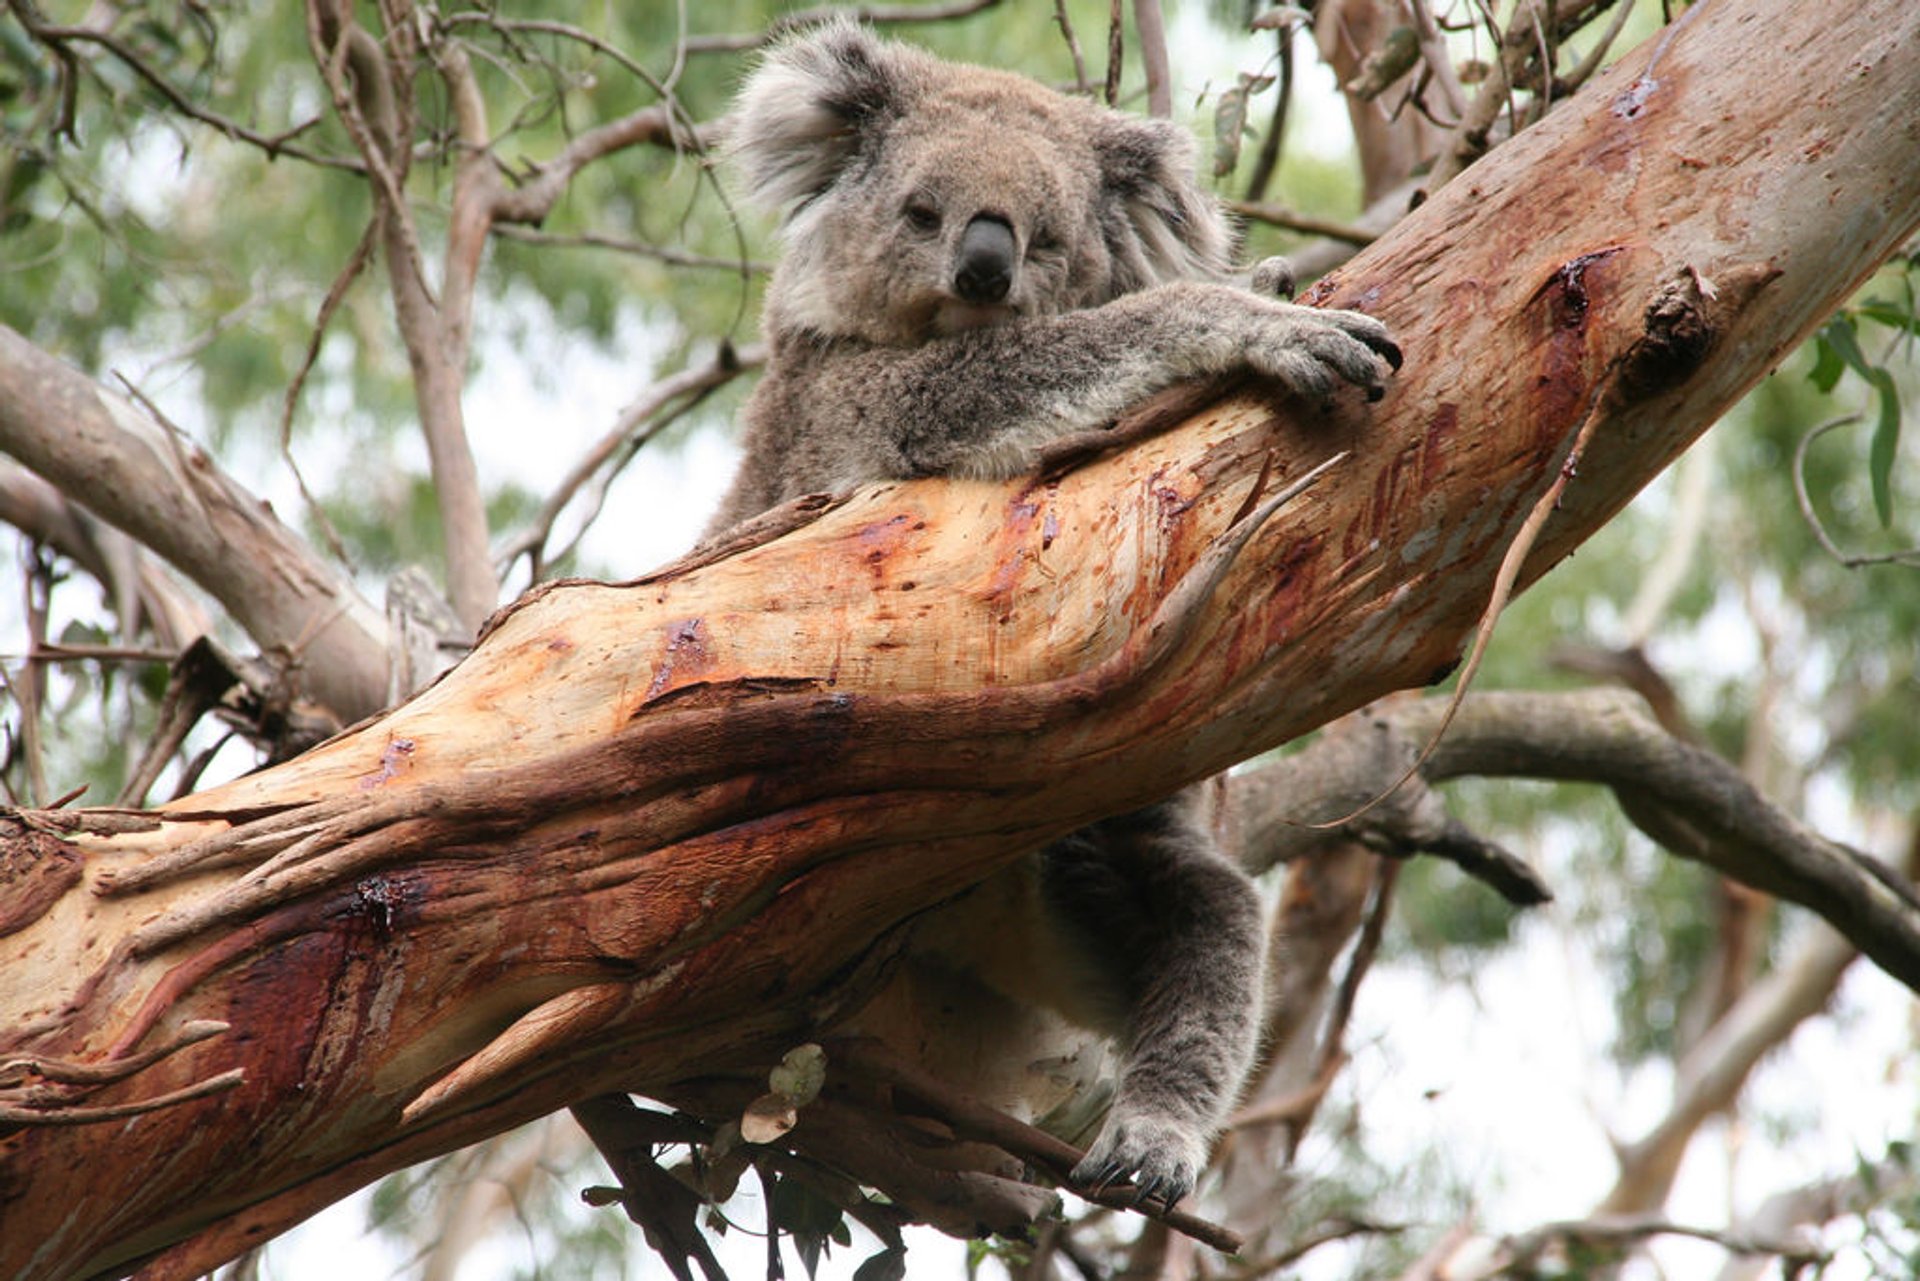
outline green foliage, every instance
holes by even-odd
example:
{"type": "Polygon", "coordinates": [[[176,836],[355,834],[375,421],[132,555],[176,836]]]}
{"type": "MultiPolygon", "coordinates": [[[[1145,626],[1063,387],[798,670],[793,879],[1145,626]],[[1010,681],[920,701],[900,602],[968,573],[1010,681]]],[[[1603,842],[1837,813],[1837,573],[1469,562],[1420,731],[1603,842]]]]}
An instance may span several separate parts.
{"type": "Polygon", "coordinates": [[[790,1237],[810,1278],[816,1275],[819,1263],[833,1245],[850,1247],[852,1243],[850,1230],[840,1207],[811,1185],[797,1179],[766,1176],[768,1180],[770,1213],[774,1227],[790,1237]]]}
{"type": "Polygon", "coordinates": [[[1601,955],[1614,976],[1614,1013],[1618,1030],[1611,1050],[1622,1064],[1672,1060],[1681,1048],[1682,1014],[1701,981],[1718,939],[1713,911],[1714,876],[1694,864],[1683,862],[1636,839],[1631,862],[1636,864],[1631,902],[1622,904],[1615,928],[1601,935],[1601,955]]]}
{"type": "MultiPolygon", "coordinates": [[[[1869,360],[1859,345],[1856,314],[1843,312],[1825,325],[1816,338],[1815,366],[1808,376],[1823,393],[1832,393],[1842,373],[1851,370],[1865,381],[1872,390],[1877,413],[1869,451],[1868,466],[1875,509],[1882,527],[1890,526],[1893,517],[1892,473],[1899,438],[1902,415],[1897,382],[1887,367],[1869,360]]],[[[1887,315],[1890,310],[1881,305],[1881,315],[1887,315]]]]}
{"type": "Polygon", "coordinates": [[[1500,950],[1511,942],[1519,913],[1489,888],[1464,876],[1454,865],[1431,859],[1417,859],[1407,863],[1396,885],[1394,948],[1387,954],[1396,955],[1402,945],[1416,952],[1438,968],[1446,968],[1456,955],[1469,964],[1475,954],[1500,950]]]}
{"type": "MultiPolygon", "coordinates": [[[[193,361],[196,399],[223,441],[243,417],[258,426],[278,419],[281,398],[310,340],[323,297],[352,260],[373,211],[358,173],[282,157],[181,120],[124,60],[88,47],[70,131],[59,131],[58,61],[7,13],[0,17],[0,123],[8,147],[0,178],[0,320],[86,368],[101,368],[120,352],[181,353],[193,361]]],[[[564,240],[589,235],[712,257],[717,267],[696,272],[609,250],[499,243],[481,277],[488,294],[477,309],[475,352],[524,323],[530,299],[547,311],[538,323],[610,345],[623,314],[647,315],[680,335],[655,358],[681,357],[691,342],[746,326],[751,295],[734,264],[752,247],[698,157],[639,147],[582,171],[540,234],[564,240]]],[[[129,53],[209,113],[271,138],[298,131],[295,148],[345,162],[355,156],[306,45],[302,5],[281,0],[219,12],[217,31],[196,5],[130,5],[113,29],[129,53]]],[[[502,162],[516,175],[551,158],[583,129],[659,101],[647,79],[576,39],[505,28],[515,18],[547,18],[544,5],[499,6],[500,26],[475,21],[450,28],[468,44],[502,162]]],[[[412,419],[410,371],[395,341],[383,274],[378,264],[359,275],[331,332],[342,349],[309,382],[296,430],[338,421],[311,411],[337,380],[385,432],[412,419]]],[[[409,176],[430,269],[437,261],[453,176],[450,110],[436,75],[420,74],[415,106],[431,144],[409,176]]],[[[593,31],[614,48],[671,51],[675,28],[671,6],[630,6],[608,12],[593,31]]],[[[724,56],[690,60],[672,88],[689,121],[710,119],[723,109],[737,65],[724,56]]],[[[702,20],[762,26],[764,5],[703,6],[702,20]]],[[[655,53],[647,76],[664,83],[673,68],[670,54],[655,53]]],[[[86,5],[53,6],[49,21],[79,20],[86,5]]]]}

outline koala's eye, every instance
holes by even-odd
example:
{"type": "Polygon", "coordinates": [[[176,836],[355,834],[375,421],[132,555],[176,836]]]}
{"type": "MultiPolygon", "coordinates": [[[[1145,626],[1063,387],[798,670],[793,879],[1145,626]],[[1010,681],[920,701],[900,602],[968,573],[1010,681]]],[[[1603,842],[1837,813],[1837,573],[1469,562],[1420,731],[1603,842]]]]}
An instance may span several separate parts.
{"type": "Polygon", "coordinates": [[[1060,242],[1055,234],[1049,228],[1041,227],[1036,230],[1030,241],[1030,249],[1036,252],[1045,253],[1057,252],[1061,247],[1060,242]]]}
{"type": "Polygon", "coordinates": [[[908,223],[914,228],[922,232],[930,232],[937,231],[941,224],[941,216],[938,210],[929,203],[922,200],[915,200],[907,204],[904,210],[904,215],[908,223]]]}

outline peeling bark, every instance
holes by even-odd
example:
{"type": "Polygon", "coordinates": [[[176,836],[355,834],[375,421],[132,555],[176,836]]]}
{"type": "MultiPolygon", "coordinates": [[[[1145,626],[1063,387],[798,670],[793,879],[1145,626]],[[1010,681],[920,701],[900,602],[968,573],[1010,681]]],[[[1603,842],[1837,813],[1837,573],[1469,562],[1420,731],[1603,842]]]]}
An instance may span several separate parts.
{"type": "Polygon", "coordinates": [[[1009,485],[928,482],[872,487],[824,510],[788,512],[789,535],[622,586],[554,584],[498,615],[470,659],[406,705],[284,765],[148,812],[23,813],[1,819],[8,856],[56,837],[83,865],[0,941],[0,1087],[37,1116],[0,1137],[0,1271],[31,1276],[201,1272],[381,1174],[612,1088],[646,1091],[768,1058],[829,1024],[867,992],[906,920],[1045,838],[1140,803],[1451,666],[1483,607],[1501,555],[1591,413],[1592,446],[1526,568],[1531,579],[1568,554],[1821,319],[1920,222],[1920,11],[1900,0],[1850,6],[1706,7],[1459,179],[1316,291],[1314,301],[1371,310],[1394,326],[1410,357],[1388,399],[1315,418],[1250,391],[1078,471],[1009,485]],[[77,1108],[125,1107],[216,1082],[223,1088],[110,1125],[53,1124],[77,1108]],[[1261,521],[1257,501],[1341,449],[1351,455],[1302,498],[1261,521]],[[108,1085],[62,1079],[46,1063],[123,1067],[144,1063],[108,1085]]]}

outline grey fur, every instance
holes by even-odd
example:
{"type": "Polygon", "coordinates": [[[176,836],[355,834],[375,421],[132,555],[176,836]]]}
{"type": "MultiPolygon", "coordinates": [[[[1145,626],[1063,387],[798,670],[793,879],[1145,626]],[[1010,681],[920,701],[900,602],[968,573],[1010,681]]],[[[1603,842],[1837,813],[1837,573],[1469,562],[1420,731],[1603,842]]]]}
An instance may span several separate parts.
{"type": "MultiPolygon", "coordinates": [[[[1193,180],[1193,141],[1170,123],[1127,117],[1003,71],[953,64],[839,21],[776,48],[741,90],[727,144],[754,200],[783,212],[785,248],[764,308],[770,363],[746,410],[745,458],[709,536],[798,495],[914,476],[1011,477],[1031,468],[1037,448],[1063,435],[1104,425],[1155,391],[1191,378],[1250,368],[1322,402],[1345,381],[1381,395],[1386,362],[1399,363],[1384,326],[1362,314],[1301,308],[1223,284],[1234,236],[1213,201],[1193,180]]],[[[1132,1182],[1137,1198],[1175,1201],[1190,1190],[1252,1060],[1263,955],[1260,903],[1251,883],[1221,854],[1186,796],[1093,825],[1047,848],[1039,858],[1040,928],[1071,941],[1080,992],[1068,1016],[1099,1023],[1125,1046],[1119,1089],[1103,1130],[1074,1176],[1084,1186],[1132,1182]]]]}

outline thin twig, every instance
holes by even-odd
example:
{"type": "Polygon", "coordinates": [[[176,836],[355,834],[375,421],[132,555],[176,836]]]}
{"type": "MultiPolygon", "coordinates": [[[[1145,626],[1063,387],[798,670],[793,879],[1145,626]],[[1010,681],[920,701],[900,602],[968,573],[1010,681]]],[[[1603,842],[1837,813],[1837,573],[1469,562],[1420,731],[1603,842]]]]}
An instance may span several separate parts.
{"type": "Polygon", "coordinates": [[[655,260],[671,266],[699,269],[716,269],[734,273],[746,272],[753,275],[765,275],[771,272],[772,264],[766,261],[704,255],[627,238],[592,232],[570,233],[555,233],[511,223],[499,223],[491,229],[495,236],[534,245],[562,248],[595,248],[655,260]]]}
{"type": "Polygon", "coordinates": [[[1149,116],[1168,119],[1172,113],[1171,72],[1166,40],[1165,23],[1159,0],[1133,0],[1135,27],[1146,85],[1149,116]]]}
{"type": "Polygon", "coordinates": [[[308,378],[318,359],[326,332],[353,281],[365,270],[372,258],[378,222],[374,220],[368,222],[348,259],[331,284],[311,328],[308,346],[283,398],[280,426],[280,446],[282,458],[287,464],[309,515],[313,517],[329,550],[342,565],[352,569],[353,562],[336,528],[308,484],[292,447],[292,427],[295,410],[308,378]]]}
{"type": "MultiPolygon", "coordinates": [[[[1320,1043],[1315,1070],[1315,1082],[1331,1080],[1346,1059],[1345,1036],[1361,984],[1376,958],[1391,908],[1400,865],[1394,860],[1376,857],[1368,907],[1345,970],[1335,990],[1320,1043]]],[[[1291,1165],[1323,1094],[1301,1099],[1305,1109],[1286,1133],[1285,1163],[1291,1165]]]]}
{"type": "Polygon", "coordinates": [[[1354,225],[1303,215],[1283,205],[1250,200],[1227,200],[1227,208],[1240,217],[1287,229],[1334,239],[1363,248],[1378,237],[1375,233],[1354,225]]]}
{"type": "Polygon", "coordinates": [[[872,25],[946,21],[969,16],[995,6],[1000,0],[948,0],[948,2],[893,5],[830,5],[782,14],[759,31],[737,34],[689,36],[681,43],[685,54],[749,51],[763,47],[795,32],[815,27],[841,16],[849,16],[862,23],[872,25]]]}
{"type": "Polygon", "coordinates": [[[1805,1241],[1760,1238],[1746,1234],[1677,1223],[1659,1215],[1600,1215],[1589,1219],[1552,1222],[1501,1240],[1507,1268],[1519,1270],[1536,1261],[1556,1242],[1578,1241],[1587,1244],[1623,1248],[1657,1235],[1681,1236],[1708,1242],[1736,1255],[1768,1255],[1796,1264],[1820,1265],[1831,1257],[1805,1241]]]}
{"type": "Polygon", "coordinates": [[[73,642],[49,643],[32,646],[26,655],[0,655],[0,658],[27,658],[43,662],[154,663],[166,664],[174,661],[180,652],[176,649],[130,645],[94,644],[73,642]]]}
{"type": "MultiPolygon", "coordinates": [[[[832,1057],[857,1073],[890,1084],[898,1094],[908,1095],[961,1135],[984,1142],[1039,1165],[1064,1183],[1085,1154],[1068,1142],[996,1110],[951,1087],[877,1040],[861,1038],[831,1042],[829,1048],[832,1057]]],[[[1242,1242],[1238,1235],[1216,1224],[1180,1210],[1132,1202],[1130,1193],[1117,1189],[1098,1194],[1074,1186],[1075,1194],[1109,1207],[1137,1211],[1189,1237],[1229,1254],[1237,1252],[1242,1242]]]]}
{"type": "Polygon", "coordinates": [[[1308,1254],[1324,1245],[1365,1235],[1397,1235],[1406,1231],[1406,1224],[1376,1223],[1356,1218],[1340,1217],[1325,1221],[1294,1239],[1285,1250],[1256,1260],[1228,1274],[1236,1281],[1254,1281],[1292,1267],[1308,1254]]]}
{"type": "Polygon", "coordinates": [[[1089,97],[1093,89],[1088,79],[1085,58],[1067,10],[1066,0],[1055,0],[1055,20],[1067,45],[1075,73],[1075,93],[1089,97]]]}
{"type": "Polygon", "coordinates": [[[1121,0],[1109,0],[1108,58],[1103,90],[1103,101],[1110,107],[1117,106],[1124,59],[1121,0]]]}
{"type": "Polygon", "coordinates": [[[1845,568],[1855,568],[1874,564],[1893,563],[1907,565],[1920,565],[1920,547],[1873,555],[1851,555],[1842,551],[1815,511],[1806,480],[1806,456],[1812,444],[1822,436],[1843,426],[1855,424],[1861,421],[1861,414],[1855,413],[1828,420],[1805,433],[1796,445],[1792,467],[1792,478],[1799,508],[1809,528],[1824,550],[1845,568]]]}
{"type": "Polygon", "coordinates": [[[763,344],[737,351],[727,346],[708,366],[679,372],[649,388],[622,410],[613,426],[582,457],[555,488],[527,528],[508,543],[497,560],[502,574],[518,556],[532,553],[537,563],[557,560],[567,550],[550,557],[539,553],[551,536],[554,523],[579,492],[617,454],[626,453],[615,473],[637,450],[711,392],[746,371],[765,363],[766,356],[763,344]]]}
{"type": "Polygon", "coordinates": [[[1294,23],[1282,21],[1276,30],[1278,71],[1274,111],[1261,141],[1247,185],[1245,199],[1249,203],[1262,201],[1278,168],[1290,107],[1295,76],[1293,49],[1294,23]]]}
{"type": "Polygon", "coordinates": [[[67,46],[71,43],[90,43],[104,49],[155,90],[176,112],[215,129],[231,139],[260,147],[271,159],[285,156],[321,166],[363,173],[366,166],[353,158],[324,155],[293,145],[292,141],[321,122],[317,116],[274,135],[263,134],[197,104],[119,37],[106,30],[84,26],[63,26],[40,22],[28,0],[10,0],[9,8],[31,37],[47,45],[63,63],[63,94],[70,95],[79,60],[67,46]]]}
{"type": "Polygon", "coordinates": [[[1393,786],[1344,816],[1311,826],[1328,830],[1344,827],[1385,801],[1418,773],[1433,754],[1468,691],[1488,649],[1496,625],[1512,595],[1520,570],[1574,475],[1601,417],[1600,410],[1621,358],[1615,358],[1593,383],[1584,413],[1569,450],[1552,481],[1533,506],[1500,562],[1488,602],[1477,625],[1472,645],[1435,732],[1393,786]]]}
{"type": "Polygon", "coordinates": [[[1436,23],[1427,0],[1408,0],[1414,28],[1419,40],[1420,51],[1430,73],[1431,82],[1439,87],[1451,122],[1457,123],[1466,115],[1467,100],[1443,36],[1436,23]]]}
{"type": "Polygon", "coordinates": [[[1557,81],[1562,98],[1567,97],[1580,88],[1605,62],[1607,54],[1622,32],[1635,7],[1630,0],[1615,0],[1614,13],[1607,27],[1595,44],[1575,67],[1557,81]]]}
{"type": "Polygon", "coordinates": [[[51,595],[51,565],[37,541],[22,551],[27,563],[22,577],[23,609],[28,635],[28,656],[17,678],[0,673],[0,677],[20,708],[19,747],[27,778],[27,793],[30,803],[39,804],[50,794],[44,764],[41,725],[45,688],[43,665],[32,656],[45,645],[51,595]]]}

